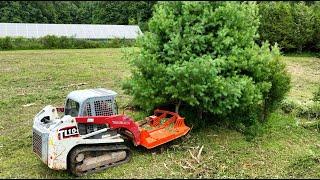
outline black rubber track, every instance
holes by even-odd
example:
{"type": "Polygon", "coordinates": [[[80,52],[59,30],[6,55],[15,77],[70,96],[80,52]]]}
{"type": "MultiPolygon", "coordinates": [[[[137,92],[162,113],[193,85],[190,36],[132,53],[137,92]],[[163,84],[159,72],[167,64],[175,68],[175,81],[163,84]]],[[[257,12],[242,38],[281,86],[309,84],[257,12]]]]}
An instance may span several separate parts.
{"type": "Polygon", "coordinates": [[[70,152],[69,161],[69,171],[73,174],[77,176],[81,176],[98,172],[100,172],[108,168],[120,165],[128,162],[131,160],[132,154],[131,149],[126,146],[122,144],[108,144],[106,145],[85,145],[76,147],[70,152]],[[122,150],[126,151],[127,156],[124,160],[113,163],[110,165],[106,165],[89,170],[84,172],[80,172],[76,170],[76,166],[80,164],[75,161],[76,156],[80,153],[87,152],[111,152],[124,151],[122,150]]]}

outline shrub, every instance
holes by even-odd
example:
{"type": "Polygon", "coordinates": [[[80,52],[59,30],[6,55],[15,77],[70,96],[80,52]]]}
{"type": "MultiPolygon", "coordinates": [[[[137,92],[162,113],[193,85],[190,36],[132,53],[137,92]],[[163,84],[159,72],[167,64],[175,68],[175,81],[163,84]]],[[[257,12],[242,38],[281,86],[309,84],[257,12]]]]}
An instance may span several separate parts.
{"type": "Polygon", "coordinates": [[[298,107],[296,111],[296,115],[297,117],[306,118],[309,120],[314,119],[318,119],[320,116],[320,103],[318,102],[314,102],[310,101],[312,102],[302,104],[298,106],[298,107]]]}
{"type": "MultiPolygon", "coordinates": [[[[312,45],[313,45],[315,51],[318,52],[320,51],[320,2],[314,2],[316,3],[312,6],[314,17],[314,28],[313,41],[312,45]]],[[[320,54],[319,52],[319,56],[320,58],[320,54]]]]}
{"type": "Polygon", "coordinates": [[[0,41],[0,49],[3,50],[8,50],[13,48],[13,43],[11,38],[9,37],[4,37],[6,38],[1,38],[0,41]]]}
{"type": "Polygon", "coordinates": [[[39,38],[39,41],[43,44],[44,48],[49,49],[57,48],[59,44],[58,37],[52,35],[49,35],[45,36],[41,38],[39,38]]]}
{"type": "Polygon", "coordinates": [[[290,50],[295,48],[293,41],[293,28],[294,30],[293,17],[291,11],[291,5],[287,2],[264,2],[259,4],[259,9],[260,21],[261,23],[259,27],[259,33],[261,42],[268,40],[271,44],[278,43],[280,48],[286,50],[290,50]]]}
{"type": "Polygon", "coordinates": [[[29,38],[18,37],[12,38],[10,37],[0,38],[0,50],[11,50],[34,49],[72,49],[76,48],[80,49],[87,48],[111,48],[128,47],[135,46],[135,40],[120,39],[102,40],[95,40],[77,39],[70,37],[63,36],[59,37],[52,35],[48,35],[40,38],[33,38],[27,39],[29,38]]]}
{"type": "Polygon", "coordinates": [[[281,103],[281,110],[286,113],[290,113],[294,112],[295,109],[297,109],[297,105],[298,106],[296,102],[293,101],[288,99],[284,99],[281,103]]]}
{"type": "Polygon", "coordinates": [[[305,118],[309,120],[315,119],[319,119],[320,117],[320,101],[310,101],[302,103],[286,99],[287,100],[283,100],[281,104],[281,109],[286,113],[291,113],[297,117],[301,118],[305,118]]]}
{"type": "Polygon", "coordinates": [[[133,40],[128,39],[124,39],[114,38],[116,39],[111,39],[106,42],[106,47],[118,48],[123,47],[128,47],[136,45],[134,43],[136,42],[133,40]]]}
{"type": "Polygon", "coordinates": [[[256,137],[264,133],[264,129],[262,125],[263,124],[260,124],[259,122],[250,126],[244,130],[244,133],[246,141],[251,141],[256,137]]]}
{"type": "Polygon", "coordinates": [[[311,44],[314,33],[314,26],[313,28],[314,19],[313,15],[312,8],[308,6],[303,2],[298,2],[300,3],[294,3],[292,6],[292,10],[293,22],[294,24],[292,33],[293,39],[293,43],[298,52],[302,52],[303,49],[310,49],[310,44],[311,44]]]}
{"type": "Polygon", "coordinates": [[[320,118],[320,102],[318,101],[314,103],[313,103],[310,108],[309,117],[312,118],[316,119],[320,118]]]}
{"type": "Polygon", "coordinates": [[[311,50],[313,45],[312,46],[312,41],[317,34],[320,30],[315,33],[315,28],[319,28],[317,23],[315,23],[314,14],[320,12],[315,12],[320,9],[313,9],[312,6],[308,6],[303,2],[296,3],[284,2],[264,2],[259,4],[259,8],[260,18],[261,24],[259,28],[260,40],[261,42],[268,40],[271,44],[278,43],[281,48],[285,51],[294,51],[311,50]]]}
{"type": "Polygon", "coordinates": [[[299,103],[295,111],[295,115],[298,117],[303,118],[308,118],[309,114],[309,109],[310,105],[307,103],[299,103]]]}
{"type": "Polygon", "coordinates": [[[141,48],[139,52],[128,56],[133,66],[132,75],[123,85],[125,92],[133,96],[134,103],[141,108],[149,111],[162,104],[174,104],[177,112],[181,104],[185,104],[191,112],[197,112],[197,117],[193,121],[204,121],[202,114],[209,114],[209,119],[226,119],[243,123],[247,127],[254,125],[258,119],[265,119],[269,112],[273,111],[288,90],[290,78],[286,72],[283,64],[280,60],[278,47],[274,45],[270,51],[268,43],[264,43],[261,47],[255,44],[259,22],[257,17],[258,9],[254,3],[227,2],[223,3],[195,2],[167,2],[158,4],[155,9],[154,15],[149,22],[149,31],[139,38],[138,43],[141,48]]]}
{"type": "Polygon", "coordinates": [[[121,42],[121,39],[115,38],[116,39],[111,39],[107,41],[106,46],[109,47],[119,47],[117,48],[121,47],[121,44],[123,44],[123,39],[121,42]]]}
{"type": "Polygon", "coordinates": [[[313,101],[315,101],[320,102],[320,87],[319,85],[317,89],[313,94],[313,101]]]}
{"type": "Polygon", "coordinates": [[[40,41],[39,43],[39,40],[34,38],[30,39],[25,38],[21,37],[16,37],[18,38],[11,38],[13,39],[14,47],[12,49],[20,50],[33,49],[43,49],[43,43],[42,45],[40,41]]]}

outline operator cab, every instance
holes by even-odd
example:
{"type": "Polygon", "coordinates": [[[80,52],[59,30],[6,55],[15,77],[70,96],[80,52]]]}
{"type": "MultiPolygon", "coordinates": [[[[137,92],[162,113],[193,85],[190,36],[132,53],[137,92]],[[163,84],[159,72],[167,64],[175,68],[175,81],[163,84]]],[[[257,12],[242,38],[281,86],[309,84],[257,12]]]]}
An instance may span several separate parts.
{"type": "Polygon", "coordinates": [[[97,89],[77,90],[70,93],[67,97],[65,104],[65,109],[64,111],[65,115],[69,115],[73,117],[82,116],[107,116],[114,115],[118,114],[118,109],[115,98],[117,94],[116,92],[102,88],[97,89]]]}

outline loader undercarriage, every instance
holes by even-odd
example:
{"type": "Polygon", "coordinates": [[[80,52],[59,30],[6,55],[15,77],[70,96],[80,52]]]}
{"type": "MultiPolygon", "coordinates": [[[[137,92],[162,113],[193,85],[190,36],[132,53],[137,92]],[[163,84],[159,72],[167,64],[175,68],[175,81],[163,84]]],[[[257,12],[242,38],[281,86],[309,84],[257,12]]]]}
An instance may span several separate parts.
{"type": "Polygon", "coordinates": [[[70,152],[69,161],[70,162],[69,166],[69,170],[74,174],[78,176],[82,176],[90,173],[99,172],[108,168],[120,165],[120,164],[127,163],[131,158],[132,154],[130,150],[127,146],[119,144],[109,144],[107,145],[92,145],[80,146],[76,147],[70,152]]]}

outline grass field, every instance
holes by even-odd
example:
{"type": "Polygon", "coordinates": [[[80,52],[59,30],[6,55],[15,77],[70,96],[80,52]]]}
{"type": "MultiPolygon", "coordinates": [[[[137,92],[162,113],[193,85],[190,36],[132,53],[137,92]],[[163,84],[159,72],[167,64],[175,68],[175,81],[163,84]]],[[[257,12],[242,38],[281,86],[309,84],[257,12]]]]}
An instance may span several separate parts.
{"type": "Polygon", "coordinates": [[[315,86],[320,84],[320,60],[319,58],[309,57],[283,57],[284,61],[286,62],[288,71],[292,74],[292,88],[288,95],[292,99],[304,102],[305,101],[307,101],[312,98],[313,92],[316,91],[317,86],[315,86]]]}
{"type": "MultiPolygon", "coordinates": [[[[0,52],[0,178],[75,178],[65,171],[55,171],[50,169],[38,159],[32,151],[32,125],[34,115],[44,106],[49,104],[59,106],[63,105],[64,98],[71,90],[101,87],[112,89],[119,93],[118,100],[120,107],[125,105],[131,98],[123,94],[120,81],[130,75],[129,64],[121,57],[122,53],[120,49],[87,49],[85,50],[36,50],[0,52]]],[[[188,136],[160,149],[149,151],[139,148],[133,149],[133,157],[130,163],[109,169],[102,172],[82,177],[80,178],[265,178],[320,178],[320,134],[316,131],[305,129],[297,125],[295,117],[277,112],[272,114],[267,124],[263,126],[264,133],[249,143],[241,133],[212,125],[201,131],[192,131],[188,136]],[[199,162],[192,158],[191,153],[196,156],[203,145],[203,151],[199,162]]],[[[320,83],[320,59],[309,57],[283,57],[292,76],[292,89],[287,97],[302,101],[311,98],[315,85],[320,83]]],[[[132,115],[138,117],[137,113],[132,115]]]]}

